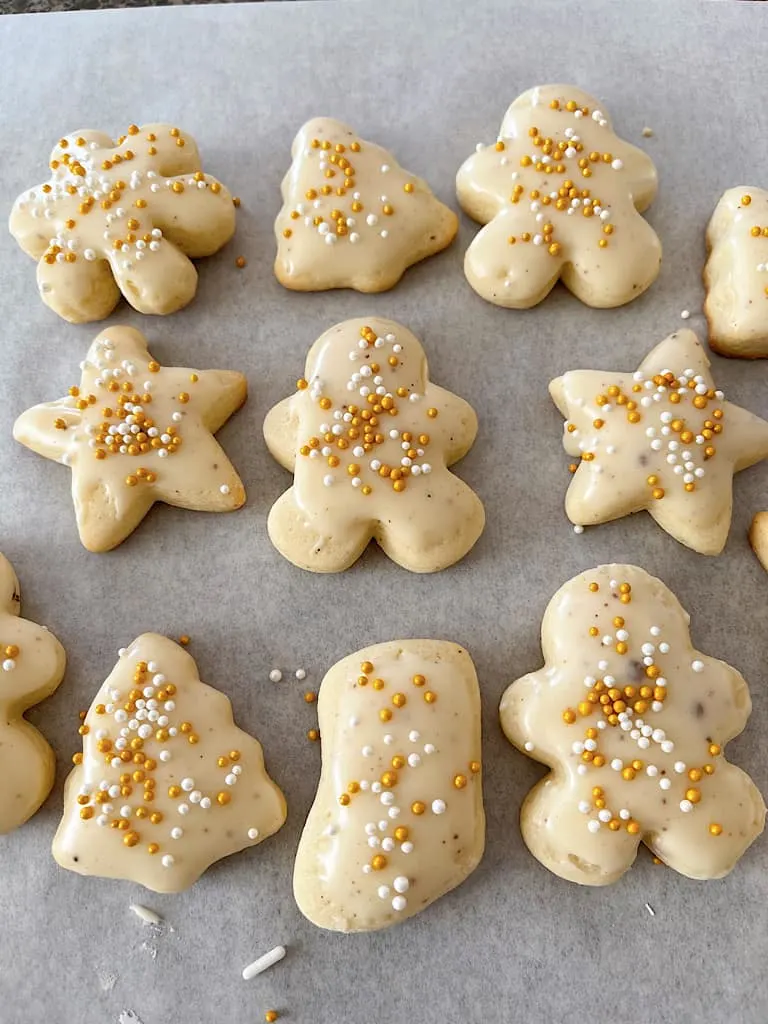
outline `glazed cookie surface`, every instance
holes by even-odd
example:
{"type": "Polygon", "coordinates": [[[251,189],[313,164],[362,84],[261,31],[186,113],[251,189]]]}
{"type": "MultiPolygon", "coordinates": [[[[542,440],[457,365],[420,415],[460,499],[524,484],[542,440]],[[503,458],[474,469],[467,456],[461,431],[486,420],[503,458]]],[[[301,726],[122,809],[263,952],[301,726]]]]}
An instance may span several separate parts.
{"type": "Polygon", "coordinates": [[[157,892],[178,892],[192,885],[213,862],[259,843],[277,831],[286,819],[284,796],[266,773],[260,742],[234,725],[230,701],[225,695],[200,681],[193,657],[168,638],[148,632],[120,652],[119,661],[98,692],[83,723],[83,753],[74,755],[75,766],[65,785],[64,814],[53,843],[53,856],[62,867],[85,875],[131,880],[157,892]]]}
{"type": "Polygon", "coordinates": [[[208,256],[218,251],[234,234],[235,218],[232,196],[218,180],[203,173],[195,140],[181,129],[165,124],[150,124],[140,127],[132,124],[117,142],[101,132],[86,129],[63,137],[51,152],[49,180],[23,193],[15,202],[10,217],[10,231],[25,253],[38,260],[37,283],[42,300],[62,318],[75,323],[105,319],[118,302],[121,294],[139,313],[169,314],[185,306],[195,296],[198,274],[190,259],[208,256]]]}
{"type": "Polygon", "coordinates": [[[723,550],[731,524],[733,474],[768,457],[768,422],[725,400],[724,393],[716,388],[705,351],[692,330],[680,330],[654,347],[635,373],[579,370],[569,372],[551,382],[550,394],[566,420],[563,443],[568,454],[582,460],[570,467],[574,474],[567,493],[565,507],[568,518],[577,526],[595,525],[645,509],[663,529],[681,543],[701,553],[714,555],[723,550]]]}
{"type": "Polygon", "coordinates": [[[24,711],[53,694],[64,677],[66,657],[63,647],[47,629],[20,617],[20,593],[19,584],[11,564],[0,553],[0,835],[13,831],[36,813],[50,792],[54,781],[55,761],[53,752],[41,733],[23,718],[24,711]]]}
{"type": "Polygon", "coordinates": [[[339,572],[354,563],[373,537],[391,559],[413,572],[438,572],[462,558],[476,542],[484,526],[483,506],[472,490],[446,468],[464,456],[473,443],[477,428],[476,414],[464,400],[430,382],[423,348],[412,333],[396,322],[373,317],[346,321],[326,331],[311,348],[296,393],[273,408],[264,422],[264,436],[274,458],[294,475],[294,484],[273,506],[268,519],[269,536],[277,549],[296,566],[318,572],[339,572]]]}
{"type": "Polygon", "coordinates": [[[749,537],[750,543],[762,566],[768,571],[768,511],[761,511],[754,516],[749,533],[749,537]]]}
{"type": "Polygon", "coordinates": [[[409,640],[376,645],[344,658],[329,671],[321,686],[318,706],[323,758],[321,780],[299,844],[294,873],[294,893],[301,912],[319,927],[346,932],[367,931],[385,928],[415,914],[460,883],[474,870],[483,855],[485,828],[481,780],[480,694],[474,667],[467,652],[453,643],[431,640],[409,640]]]}
{"type": "Polygon", "coordinates": [[[349,287],[361,292],[381,292],[394,286],[408,267],[446,248],[456,235],[459,220],[454,212],[437,200],[424,180],[407,172],[385,148],[359,138],[350,127],[331,118],[316,118],[303,125],[291,146],[292,163],[282,182],[283,206],[274,224],[278,250],[274,269],[278,280],[288,289],[309,291],[349,287]]]}
{"type": "Polygon", "coordinates": [[[514,682],[503,695],[500,712],[503,730],[513,745],[550,768],[550,773],[528,794],[521,811],[522,834],[532,854],[556,875],[585,885],[604,885],[615,881],[631,866],[642,842],[671,868],[694,879],[711,879],[725,876],[764,828],[765,805],[749,776],[725,759],[724,744],[743,730],[752,709],[747,684],[734,668],[691,647],[688,615],[664,584],[635,566],[605,564],[568,581],[550,601],[541,626],[545,667],[514,682]]]}
{"type": "Polygon", "coordinates": [[[240,508],[246,500],[241,480],[213,435],[246,400],[247,378],[235,371],[198,370],[161,366],[148,351],[146,338],[134,328],[112,327],[97,336],[86,355],[79,384],[70,388],[67,397],[33,407],[19,417],[14,425],[13,438],[39,454],[70,467],[76,518],[81,541],[90,551],[101,552],[115,548],[135,529],[156,501],[192,510],[223,512],[240,508]]]}
{"type": "Polygon", "coordinates": [[[710,346],[723,355],[753,358],[768,356],[768,191],[750,186],[739,186],[726,191],[720,200],[708,225],[706,239],[709,255],[704,274],[707,295],[704,308],[709,328],[710,346]]]}
{"type": "Polygon", "coordinates": [[[464,270],[471,287],[487,301],[509,308],[529,308],[544,299],[559,279],[585,304],[595,307],[616,307],[635,299],[653,283],[659,271],[662,249],[657,235],[640,215],[652,202],[657,192],[657,173],[648,155],[616,136],[609,116],[594,97],[570,85],[548,85],[531,88],[514,101],[504,117],[496,144],[479,147],[457,173],[457,195],[464,212],[484,226],[466,252],[464,270]]]}

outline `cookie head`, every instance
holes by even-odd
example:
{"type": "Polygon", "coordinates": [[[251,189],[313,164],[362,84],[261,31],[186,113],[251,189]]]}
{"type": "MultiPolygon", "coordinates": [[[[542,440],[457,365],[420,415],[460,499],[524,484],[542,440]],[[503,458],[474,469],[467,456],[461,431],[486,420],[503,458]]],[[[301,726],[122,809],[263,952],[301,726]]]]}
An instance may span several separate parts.
{"type": "Polygon", "coordinates": [[[487,226],[478,234],[465,255],[465,272],[471,285],[483,298],[502,306],[525,309],[541,301],[559,279],[582,301],[594,307],[614,307],[632,300],[648,288],[657,275],[662,254],[658,237],[639,214],[653,201],[657,186],[656,172],[650,157],[615,135],[608,115],[595,98],[570,86],[553,85],[532,88],[515,100],[507,111],[495,144],[479,148],[461,167],[456,181],[459,200],[466,213],[487,226]]]}
{"type": "Polygon", "coordinates": [[[44,302],[67,321],[86,322],[106,318],[122,296],[142,313],[163,314],[176,311],[194,298],[198,274],[190,259],[211,255],[224,245],[234,233],[234,208],[231,195],[219,181],[203,173],[195,140],[180,128],[165,123],[130,127],[116,142],[101,132],[83,130],[63,137],[53,149],[49,163],[50,179],[20,195],[10,215],[10,230],[23,250],[38,261],[38,289],[44,302]]]}
{"type": "Polygon", "coordinates": [[[765,806],[750,777],[725,759],[724,745],[744,728],[751,708],[747,685],[737,670],[692,648],[687,614],[664,584],[634,566],[606,565],[580,575],[563,586],[549,604],[541,627],[545,667],[512,683],[501,701],[501,725],[513,745],[548,766],[551,773],[528,794],[521,813],[522,834],[533,855],[558,875],[583,884],[602,885],[615,881],[632,865],[641,841],[674,870],[693,878],[718,878],[728,873],[764,826],[765,806]]]}

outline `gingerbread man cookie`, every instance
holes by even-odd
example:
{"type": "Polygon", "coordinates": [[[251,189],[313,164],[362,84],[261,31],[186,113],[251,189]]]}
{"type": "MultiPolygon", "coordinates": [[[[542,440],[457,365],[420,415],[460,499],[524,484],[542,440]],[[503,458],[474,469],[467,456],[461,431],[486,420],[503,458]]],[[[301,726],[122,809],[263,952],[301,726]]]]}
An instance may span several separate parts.
{"type": "Polygon", "coordinates": [[[197,370],[161,366],[148,351],[146,337],[131,327],[113,327],[96,336],[83,363],[79,385],[71,386],[66,397],[33,407],[19,417],[14,426],[14,438],[37,453],[72,468],[72,490],[80,539],[90,551],[101,552],[115,548],[135,529],[157,500],[185,509],[225,512],[242,507],[246,494],[237,473],[213,435],[245,401],[248,386],[244,375],[233,371],[197,370]]]}
{"type": "Polygon", "coordinates": [[[10,832],[28,820],[40,807],[50,792],[54,781],[55,761],[53,751],[38,730],[22,717],[25,711],[51,695],[63,680],[66,662],[65,651],[59,642],[48,630],[20,617],[20,593],[18,581],[10,562],[0,553],[0,780],[0,835],[10,832]]]}
{"type": "Polygon", "coordinates": [[[274,224],[278,248],[275,269],[276,278],[287,288],[306,292],[348,287],[363,292],[381,292],[394,286],[408,267],[446,248],[457,234],[458,219],[455,213],[435,198],[426,181],[404,170],[387,150],[359,138],[351,128],[331,118],[315,118],[303,126],[295,138],[291,151],[293,161],[282,183],[283,206],[274,224]]]}
{"type": "Polygon", "coordinates": [[[318,572],[340,572],[355,562],[373,537],[391,559],[413,572],[435,572],[463,558],[478,539],[485,523],[481,500],[447,468],[464,456],[473,443],[477,427],[476,414],[465,401],[430,382],[424,351],[414,335],[396,322],[375,317],[346,321],[326,331],[311,348],[296,393],[273,408],[265,419],[264,435],[272,456],[294,475],[294,484],[273,506],[268,519],[269,537],[280,552],[298,567],[318,572]]]}
{"type": "Polygon", "coordinates": [[[747,358],[768,357],[768,191],[750,186],[740,186],[726,191],[720,200],[708,225],[706,237],[709,256],[703,275],[707,293],[704,308],[709,328],[710,346],[723,355],[747,358]]]}
{"type": "Polygon", "coordinates": [[[646,509],[662,528],[681,543],[704,554],[717,555],[725,546],[731,522],[733,474],[768,457],[768,422],[727,401],[713,380],[708,359],[694,332],[681,329],[651,350],[636,372],[572,371],[550,383],[551,396],[566,420],[563,444],[568,454],[581,460],[570,467],[574,475],[566,496],[566,513],[573,524],[582,526],[598,524],[646,509]]]}
{"type": "Polygon", "coordinates": [[[38,261],[37,281],[42,300],[64,319],[76,323],[105,319],[122,296],[140,313],[169,314],[183,307],[195,296],[198,274],[190,259],[213,255],[232,237],[236,225],[232,196],[218,180],[203,173],[195,140],[180,129],[166,124],[149,124],[140,128],[134,124],[115,142],[103,133],[87,129],[63,137],[51,152],[49,181],[20,195],[10,215],[10,230],[23,250],[38,261]]]}
{"type": "Polygon", "coordinates": [[[458,200],[467,214],[484,226],[466,252],[464,268],[469,284],[486,300],[508,308],[530,308],[545,298],[559,278],[585,304],[595,307],[616,307],[635,299],[653,283],[659,271],[662,249],[657,235],[640,215],[652,202],[657,192],[657,173],[648,155],[616,136],[609,116],[592,96],[572,86],[548,85],[531,88],[516,99],[506,113],[495,145],[482,146],[462,165],[457,178],[458,200]]]}
{"type": "Polygon", "coordinates": [[[752,707],[746,682],[734,668],[691,647],[688,615],[664,584],[635,566],[606,564],[568,581],[550,601],[541,626],[545,667],[514,682],[501,699],[501,725],[512,744],[549,767],[551,772],[527,795],[521,813],[522,834],[532,854],[554,873],[581,884],[602,885],[614,882],[633,864],[641,841],[672,869],[696,880],[718,878],[728,873],[763,829],[766,811],[762,797],[748,775],[725,760],[724,745],[744,729],[752,707]]]}
{"type": "Polygon", "coordinates": [[[98,692],[82,724],[83,753],[74,755],[75,766],[66,783],[64,815],[53,842],[53,856],[62,867],[81,874],[132,880],[157,892],[178,892],[192,885],[213,862],[264,841],[281,827],[287,814],[282,793],[266,773],[261,744],[234,724],[230,701],[225,695],[200,681],[193,657],[168,638],[148,632],[120,652],[119,661],[98,692]]]}
{"type": "Polygon", "coordinates": [[[485,828],[481,781],[480,695],[475,669],[467,652],[453,643],[431,640],[407,640],[376,645],[344,658],[329,671],[321,686],[318,706],[323,758],[321,780],[299,844],[294,873],[294,893],[301,912],[319,927],[346,932],[377,930],[409,918],[458,885],[475,869],[483,855],[485,828]]]}

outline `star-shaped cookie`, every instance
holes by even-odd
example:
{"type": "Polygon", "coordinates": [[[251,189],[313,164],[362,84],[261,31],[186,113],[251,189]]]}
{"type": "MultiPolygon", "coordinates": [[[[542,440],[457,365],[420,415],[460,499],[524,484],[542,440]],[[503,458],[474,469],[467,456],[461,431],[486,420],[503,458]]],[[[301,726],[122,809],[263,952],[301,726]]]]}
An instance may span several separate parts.
{"type": "Polygon", "coordinates": [[[100,688],[82,724],[83,752],[73,756],[75,767],[66,781],[63,817],[53,842],[53,856],[62,867],[85,875],[129,879],[157,892],[178,892],[192,885],[212,862],[258,844],[276,832],[284,822],[287,810],[282,793],[266,772],[261,744],[234,724],[231,702],[224,694],[201,681],[193,657],[168,638],[148,632],[120,651],[118,663],[100,688]]]}
{"type": "Polygon", "coordinates": [[[694,333],[686,328],[671,335],[654,348],[635,372],[571,371],[551,382],[550,394],[566,420],[563,444],[568,454],[581,460],[570,467],[574,475],[566,495],[566,512],[572,523],[583,526],[598,524],[646,509],[666,532],[685,545],[704,554],[718,554],[725,545],[731,523],[733,474],[768,457],[768,422],[726,400],[714,382],[706,353],[694,333]]]}
{"type": "Polygon", "coordinates": [[[279,282],[289,289],[307,291],[349,287],[362,292],[381,292],[394,286],[408,267],[446,248],[457,234],[458,216],[434,196],[427,182],[402,168],[392,154],[380,146],[360,138],[349,126],[330,118],[314,118],[300,129],[291,148],[292,163],[282,182],[283,206],[274,224],[278,249],[274,270],[279,282]]]}
{"type": "Polygon", "coordinates": [[[564,585],[549,602],[542,624],[544,667],[517,680],[505,691],[499,712],[506,737],[519,749],[550,768],[550,773],[528,794],[521,810],[522,836],[534,856],[557,875],[585,885],[605,885],[617,880],[632,864],[642,842],[674,870],[695,879],[713,879],[727,874],[763,829],[767,808],[750,777],[726,760],[723,746],[745,728],[752,707],[747,684],[737,670],[692,648],[688,615],[665,585],[634,565],[604,565],[581,574],[564,585]]]}
{"type": "Polygon", "coordinates": [[[24,823],[38,810],[50,792],[54,780],[55,760],[53,752],[41,733],[23,718],[24,712],[51,695],[63,680],[66,662],[65,651],[57,639],[47,629],[20,617],[20,587],[13,568],[6,558],[0,553],[0,835],[10,832],[24,823]]]}
{"type": "Polygon", "coordinates": [[[484,509],[477,495],[447,468],[469,452],[478,429],[475,413],[466,401],[430,382],[425,354],[417,338],[401,324],[377,317],[348,320],[327,330],[308,352],[304,378],[298,379],[296,392],[270,410],[264,424],[265,441],[274,458],[294,475],[294,485],[275,502],[268,517],[269,536],[277,549],[296,566],[316,572],[340,572],[354,563],[373,537],[391,559],[413,572],[435,572],[454,564],[470,550],[484,529],[484,509]]]}
{"type": "Polygon", "coordinates": [[[595,307],[615,307],[635,299],[653,283],[659,271],[662,249],[657,235],[640,214],[654,201],[658,176],[650,157],[615,134],[609,116],[594,97],[570,85],[548,85],[531,88],[514,101],[506,113],[495,145],[480,146],[457,173],[457,195],[464,211],[484,226],[466,252],[464,267],[469,284],[486,300],[508,308],[528,308],[542,301],[559,279],[585,304],[595,307]]]}
{"type": "Polygon", "coordinates": [[[245,401],[247,389],[246,377],[235,371],[197,370],[161,366],[148,351],[146,337],[131,327],[113,327],[96,336],[83,363],[80,381],[65,397],[33,407],[19,417],[14,426],[14,438],[37,453],[72,468],[72,495],[81,542],[91,551],[102,552],[116,547],[135,529],[156,501],[192,510],[226,512],[243,506],[246,492],[237,473],[213,435],[245,401]]]}
{"type": "Polygon", "coordinates": [[[38,260],[37,282],[43,302],[71,323],[105,319],[122,296],[140,313],[169,314],[186,305],[195,296],[198,274],[190,259],[214,254],[232,237],[235,227],[233,200],[226,187],[203,171],[195,140],[179,128],[166,124],[150,124],[140,127],[133,125],[116,142],[100,131],[84,130],[63,137],[51,152],[49,180],[23,193],[15,202],[10,217],[9,229],[25,253],[38,260]]]}

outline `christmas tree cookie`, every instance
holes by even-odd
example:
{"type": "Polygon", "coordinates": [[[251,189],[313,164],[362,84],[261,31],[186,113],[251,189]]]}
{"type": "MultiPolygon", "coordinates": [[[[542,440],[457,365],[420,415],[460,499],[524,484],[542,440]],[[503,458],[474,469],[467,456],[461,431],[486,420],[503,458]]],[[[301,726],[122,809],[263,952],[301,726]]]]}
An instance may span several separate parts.
{"type": "Polygon", "coordinates": [[[34,406],[19,417],[14,426],[14,438],[37,453],[71,468],[75,513],[81,541],[90,551],[101,552],[115,548],[136,528],[156,501],[191,510],[225,512],[242,507],[246,495],[238,474],[213,436],[246,399],[246,377],[235,371],[193,370],[161,365],[148,351],[146,338],[134,328],[113,327],[96,336],[81,367],[80,383],[71,387],[64,398],[34,406]]]}
{"type": "Polygon", "coordinates": [[[39,731],[22,717],[26,710],[51,695],[61,683],[65,671],[66,657],[62,645],[48,630],[20,617],[20,593],[18,581],[10,562],[0,553],[0,781],[0,834],[8,833],[24,823],[38,810],[50,792],[54,779],[55,761],[53,752],[39,731]]]}
{"type": "Polygon", "coordinates": [[[615,307],[635,299],[651,285],[660,270],[661,246],[657,235],[640,214],[653,202],[657,188],[657,171],[647,154],[616,136],[609,116],[592,96],[572,86],[550,85],[533,87],[516,99],[507,111],[495,144],[479,147],[457,173],[457,195],[466,214],[485,225],[466,252],[464,268],[469,284],[487,301],[510,308],[529,308],[544,299],[559,279],[585,304],[595,307],[615,307]]]}
{"type": "Polygon", "coordinates": [[[424,351],[415,336],[400,324],[376,317],[346,321],[326,331],[312,346],[295,393],[270,410],[264,425],[265,440],[273,456],[294,475],[294,484],[272,507],[268,521],[269,536],[279,551],[296,566],[316,572],[340,572],[354,563],[373,538],[395,562],[414,572],[435,572],[453,564],[470,550],[484,529],[484,510],[476,494],[447,468],[469,451],[478,428],[475,413],[464,400],[430,382],[424,351]]]}
{"type": "Polygon", "coordinates": [[[203,173],[195,140],[183,130],[167,124],[150,124],[139,127],[132,124],[116,142],[100,131],[84,130],[63,137],[51,151],[49,180],[19,195],[10,214],[10,230],[24,252],[38,261],[37,282],[42,300],[53,310],[69,322],[87,322],[106,318],[122,296],[140,313],[169,314],[185,306],[195,296],[198,274],[190,259],[208,256],[218,251],[234,234],[235,220],[232,196],[219,181],[203,173]]]}
{"type": "Polygon", "coordinates": [[[480,695],[474,666],[467,652],[453,643],[433,640],[405,640],[374,645],[345,658],[331,669],[321,684],[318,707],[324,764],[317,793],[302,834],[294,870],[294,893],[301,912],[319,927],[346,932],[382,929],[411,917],[468,878],[483,856],[485,828],[481,779],[480,695]]]}
{"type": "Polygon", "coordinates": [[[287,288],[306,292],[348,287],[363,292],[381,292],[394,286],[408,267],[448,247],[457,232],[458,220],[454,212],[437,200],[424,180],[404,170],[390,153],[376,144],[360,139],[350,127],[330,118],[317,118],[302,126],[292,145],[292,163],[282,183],[283,206],[274,224],[278,248],[275,266],[276,277],[287,288]]]}
{"type": "Polygon", "coordinates": [[[604,565],[579,575],[564,585],[549,602],[542,624],[543,668],[512,683],[501,700],[501,723],[507,737],[520,751],[550,767],[550,773],[528,794],[521,811],[522,835],[532,854],[556,875],[588,886],[615,882],[633,863],[642,842],[672,869],[694,879],[715,879],[727,874],[763,829],[767,808],[749,776],[725,759],[724,745],[745,728],[752,707],[746,682],[736,669],[692,648],[688,615],[663,583],[632,565],[604,565]]]}
{"type": "Polygon", "coordinates": [[[194,659],[173,641],[155,634],[144,634],[120,653],[119,662],[100,689],[81,726],[84,753],[74,755],[75,766],[66,783],[64,815],[53,843],[53,856],[62,867],[82,874],[131,880],[157,892],[176,892],[191,886],[213,862],[265,840],[282,826],[287,812],[282,794],[266,773],[260,742],[235,726],[228,697],[200,681],[194,659]]]}

